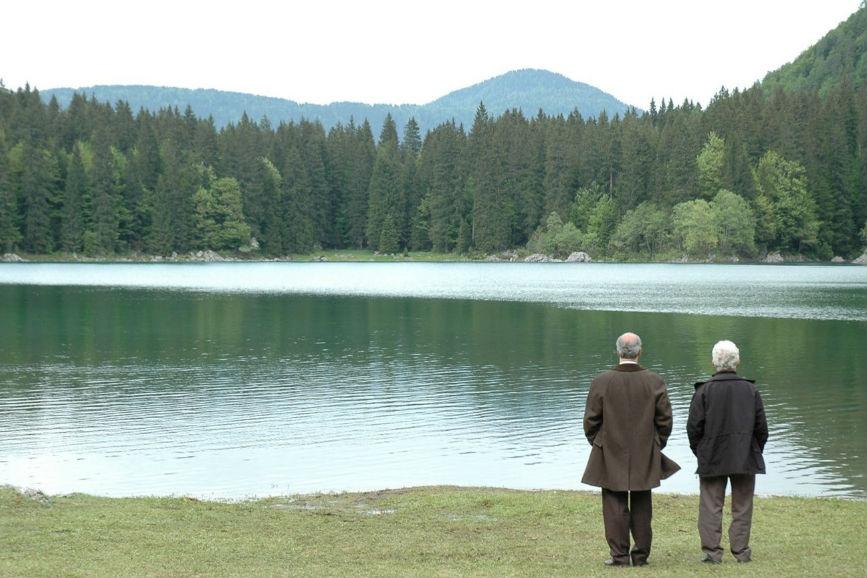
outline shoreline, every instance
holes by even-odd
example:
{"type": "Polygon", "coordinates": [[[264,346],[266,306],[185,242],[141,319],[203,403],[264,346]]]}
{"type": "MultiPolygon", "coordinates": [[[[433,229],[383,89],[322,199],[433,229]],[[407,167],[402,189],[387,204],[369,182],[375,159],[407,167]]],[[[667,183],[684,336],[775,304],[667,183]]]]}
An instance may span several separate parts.
{"type": "Polygon", "coordinates": [[[0,255],[0,263],[231,263],[291,263],[314,262],[510,262],[543,263],[598,263],[619,264],[642,263],[673,264],[803,264],[836,265],[867,265],[867,249],[856,259],[846,260],[839,257],[826,261],[808,259],[801,255],[784,255],[773,253],[760,258],[747,260],[736,257],[722,257],[712,256],[706,259],[696,259],[684,257],[653,260],[596,260],[586,253],[577,252],[564,259],[542,254],[531,254],[526,251],[508,251],[487,255],[465,255],[424,252],[408,252],[397,254],[386,254],[365,250],[343,250],[323,251],[302,255],[289,255],[269,258],[254,256],[249,253],[227,252],[222,254],[208,249],[181,254],[175,253],[169,256],[139,254],[90,256],[62,253],[33,255],[10,252],[0,255]]]}
{"type": "MultiPolygon", "coordinates": [[[[16,492],[23,497],[36,501],[47,503],[57,498],[65,498],[80,496],[101,500],[153,499],[158,500],[192,500],[223,504],[244,504],[279,499],[312,496],[349,496],[378,495],[384,493],[402,493],[432,489],[453,489],[466,492],[476,491],[480,492],[491,491],[531,494],[558,493],[595,496],[599,494],[599,488],[584,489],[536,488],[529,489],[494,486],[468,486],[448,484],[440,484],[360,490],[334,490],[291,492],[262,495],[250,495],[238,498],[213,496],[209,497],[199,494],[148,494],[106,495],[75,491],[59,493],[50,493],[37,488],[0,483],[0,491],[9,490],[16,492]]],[[[778,499],[789,500],[834,500],[867,504],[867,494],[861,497],[824,495],[794,495],[766,493],[757,490],[754,495],[757,499],[770,500],[778,499]]],[[[696,481],[696,492],[670,491],[659,488],[653,488],[653,495],[667,496],[679,499],[699,498],[698,486],[696,481]]]]}

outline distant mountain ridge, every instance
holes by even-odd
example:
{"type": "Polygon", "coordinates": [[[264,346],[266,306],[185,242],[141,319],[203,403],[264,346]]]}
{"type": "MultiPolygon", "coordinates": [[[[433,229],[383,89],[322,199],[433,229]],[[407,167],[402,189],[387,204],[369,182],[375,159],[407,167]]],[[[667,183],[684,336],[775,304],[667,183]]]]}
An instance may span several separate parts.
{"type": "Polygon", "coordinates": [[[453,92],[424,105],[408,104],[396,105],[335,102],[328,105],[301,103],[285,99],[211,89],[190,89],[137,85],[100,85],[77,88],[52,88],[38,91],[46,103],[54,96],[62,108],[67,108],[75,93],[114,105],[119,101],[127,102],[135,114],[142,108],[154,112],[168,108],[176,108],[182,113],[189,107],[198,118],[212,117],[217,128],[238,123],[245,112],[250,120],[258,122],[267,117],[272,126],[285,122],[298,122],[302,119],[321,122],[326,131],[339,123],[345,126],[352,121],[357,125],[366,119],[377,137],[387,115],[391,113],[400,133],[410,118],[415,118],[423,135],[440,124],[453,120],[469,131],[479,104],[483,102],[489,115],[496,116],[513,109],[521,110],[526,117],[534,116],[541,110],[547,115],[568,115],[577,110],[584,118],[597,117],[604,111],[610,117],[624,114],[630,107],[613,96],[587,84],[571,80],[560,74],[538,69],[524,69],[510,72],[453,92]]]}

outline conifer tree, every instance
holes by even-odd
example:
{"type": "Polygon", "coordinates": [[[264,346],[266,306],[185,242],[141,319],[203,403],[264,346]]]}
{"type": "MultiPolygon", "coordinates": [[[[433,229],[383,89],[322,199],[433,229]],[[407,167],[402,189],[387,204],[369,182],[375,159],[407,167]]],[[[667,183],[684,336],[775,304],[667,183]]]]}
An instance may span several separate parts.
{"type": "Polygon", "coordinates": [[[88,180],[81,154],[81,145],[79,144],[73,148],[66,177],[61,214],[61,248],[69,253],[83,250],[83,237],[85,229],[84,213],[84,207],[90,196],[88,180]]]}
{"type": "Polygon", "coordinates": [[[333,166],[338,167],[342,174],[342,181],[345,185],[343,210],[345,223],[345,237],[349,246],[360,249],[366,245],[369,207],[369,187],[377,154],[376,147],[369,122],[365,120],[359,127],[350,126],[346,134],[345,145],[340,149],[346,152],[337,155],[333,166]]]}
{"type": "Polygon", "coordinates": [[[453,122],[441,125],[429,133],[425,141],[419,172],[420,184],[426,194],[416,213],[415,249],[427,248],[428,242],[434,251],[446,253],[454,251],[457,242],[462,216],[469,212],[462,201],[460,193],[464,188],[464,171],[462,162],[466,149],[466,136],[453,122]]]}
{"type": "Polygon", "coordinates": [[[291,148],[286,156],[281,174],[282,194],[285,209],[283,213],[284,225],[283,242],[285,251],[304,254],[311,252],[316,244],[316,238],[313,202],[309,177],[301,157],[302,153],[298,148],[291,148]]]}
{"type": "Polygon", "coordinates": [[[58,167],[56,159],[47,151],[25,142],[21,149],[20,164],[17,170],[13,169],[12,174],[18,176],[18,191],[23,204],[24,213],[23,232],[23,249],[38,254],[49,254],[55,249],[55,236],[52,226],[52,215],[55,209],[58,177],[58,167]]]}
{"type": "Polygon", "coordinates": [[[725,154],[725,141],[712,131],[697,158],[699,194],[706,199],[714,197],[723,187],[723,181],[725,154]]]}
{"type": "Polygon", "coordinates": [[[317,122],[302,121],[299,125],[300,131],[300,137],[299,148],[306,173],[312,230],[314,234],[314,241],[318,246],[328,246],[328,240],[334,236],[332,225],[334,221],[330,189],[326,173],[328,172],[325,136],[321,123],[317,122]]]}
{"type": "Polygon", "coordinates": [[[380,236],[378,243],[378,250],[383,253],[388,254],[392,254],[397,253],[400,249],[400,237],[391,214],[387,214],[383,220],[380,236]]]}
{"type": "Polygon", "coordinates": [[[106,253],[115,253],[119,237],[119,222],[117,198],[123,193],[118,190],[115,174],[114,154],[107,140],[103,134],[101,139],[97,140],[94,152],[94,160],[92,180],[92,218],[88,228],[94,236],[95,244],[90,249],[91,254],[106,253]]]}
{"type": "Polygon", "coordinates": [[[371,247],[378,249],[378,245],[381,237],[384,219],[399,206],[400,194],[400,168],[397,133],[395,125],[389,114],[384,122],[377,151],[376,159],[370,181],[368,196],[368,221],[366,235],[371,247]]]}
{"type": "Polygon", "coordinates": [[[17,212],[17,199],[12,187],[10,175],[10,164],[5,139],[1,130],[0,132],[0,251],[7,252],[13,251],[21,240],[21,235],[16,222],[17,212]]]}

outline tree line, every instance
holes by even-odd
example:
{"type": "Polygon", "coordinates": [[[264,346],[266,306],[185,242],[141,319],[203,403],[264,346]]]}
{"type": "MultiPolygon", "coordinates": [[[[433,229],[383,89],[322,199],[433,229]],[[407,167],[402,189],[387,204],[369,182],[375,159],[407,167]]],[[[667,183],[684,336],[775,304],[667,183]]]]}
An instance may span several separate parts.
{"type": "Polygon", "coordinates": [[[522,248],[561,257],[579,249],[597,258],[640,259],[757,257],[771,251],[815,258],[852,257],[864,249],[867,206],[865,88],[842,80],[833,90],[764,93],[760,86],[731,92],[722,88],[705,109],[694,103],[651,102],[648,112],[586,118],[576,111],[567,116],[509,110],[492,116],[480,102],[471,127],[445,121],[422,136],[413,118],[399,129],[389,116],[376,136],[365,119],[325,130],[320,123],[303,120],[273,126],[266,117],[257,122],[247,116],[218,130],[213,121],[176,108],[133,112],[127,102],[103,103],[77,94],[63,110],[54,99],[47,103],[29,85],[14,92],[0,88],[0,251],[36,254],[172,254],[198,250],[237,251],[259,257],[310,253],[320,249],[365,248],[390,253],[410,250],[483,255],[522,248]]]}

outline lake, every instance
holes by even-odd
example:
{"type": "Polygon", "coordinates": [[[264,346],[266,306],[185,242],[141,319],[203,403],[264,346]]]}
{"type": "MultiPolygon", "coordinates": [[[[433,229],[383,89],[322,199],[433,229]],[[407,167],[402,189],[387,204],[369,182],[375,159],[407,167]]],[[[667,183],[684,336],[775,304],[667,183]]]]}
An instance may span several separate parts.
{"type": "Polygon", "coordinates": [[[694,383],[711,375],[710,350],[719,339],[735,340],[742,352],[741,374],[755,380],[765,403],[771,433],[765,454],[769,473],[757,479],[758,494],[867,498],[867,278],[864,266],[758,265],[451,263],[0,264],[0,483],[41,489],[50,494],[81,492],[104,496],[185,495],[209,499],[233,499],[326,491],[355,491],[437,484],[543,489],[592,489],[579,483],[590,448],[581,430],[584,405],[591,378],[617,362],[613,341],[624,331],[636,331],[645,342],[641,363],[665,377],[674,411],[674,431],[665,452],[683,467],[657,491],[696,494],[699,487],[684,428],[694,383]]]}

